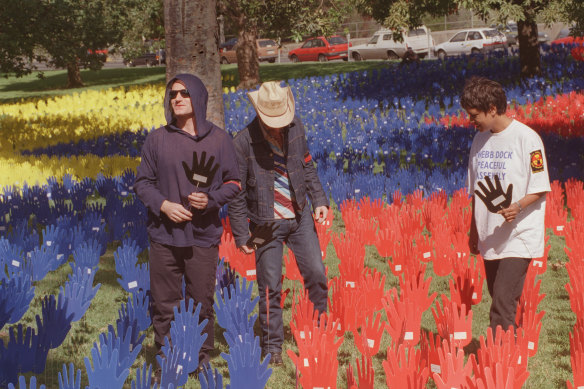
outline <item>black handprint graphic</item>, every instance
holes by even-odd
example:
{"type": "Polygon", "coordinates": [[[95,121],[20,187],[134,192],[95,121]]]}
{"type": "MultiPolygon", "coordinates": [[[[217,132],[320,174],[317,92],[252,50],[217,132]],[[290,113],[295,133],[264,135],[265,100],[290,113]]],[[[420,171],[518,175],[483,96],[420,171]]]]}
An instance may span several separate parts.
{"type": "Polygon", "coordinates": [[[246,246],[255,250],[269,243],[275,239],[273,234],[277,227],[274,227],[274,222],[261,225],[257,225],[252,232],[252,234],[246,243],[246,246]]]}
{"type": "Polygon", "coordinates": [[[200,162],[198,159],[197,152],[193,152],[193,156],[192,167],[189,167],[183,160],[182,165],[189,181],[198,188],[205,188],[210,186],[214,176],[219,168],[219,164],[214,164],[215,157],[211,156],[207,162],[206,157],[206,153],[204,150],[201,155],[200,162]]]}
{"type": "Polygon", "coordinates": [[[495,175],[495,187],[493,184],[489,176],[485,176],[485,181],[488,187],[487,187],[480,181],[477,183],[482,192],[475,190],[475,194],[483,201],[489,211],[496,214],[499,210],[507,208],[511,205],[512,199],[513,184],[509,184],[506,192],[503,192],[502,186],[500,181],[498,175],[495,175]]]}

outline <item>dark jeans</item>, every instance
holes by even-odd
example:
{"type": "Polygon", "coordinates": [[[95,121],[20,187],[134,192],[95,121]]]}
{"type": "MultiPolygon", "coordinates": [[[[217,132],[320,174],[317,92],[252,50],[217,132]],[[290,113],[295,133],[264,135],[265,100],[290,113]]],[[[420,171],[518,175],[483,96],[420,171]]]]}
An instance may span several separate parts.
{"type": "Polygon", "coordinates": [[[505,258],[498,260],[484,260],[488,290],[492,298],[492,303],[490,311],[490,326],[494,333],[499,324],[506,332],[510,326],[516,327],[515,318],[518,304],[523,288],[526,275],[531,259],[527,258],[505,258]]]}
{"type": "Polygon", "coordinates": [[[200,363],[209,361],[209,352],[214,349],[214,311],[213,307],[215,286],[215,277],[218,258],[218,247],[204,248],[195,246],[189,247],[176,247],[164,245],[151,241],[149,254],[150,262],[150,280],[153,314],[152,318],[155,336],[155,344],[159,353],[166,337],[170,337],[170,324],[174,317],[173,307],[178,307],[182,298],[182,280],[184,275],[187,307],[189,297],[194,300],[195,308],[198,303],[202,304],[199,321],[209,320],[203,331],[208,335],[200,350],[199,359],[200,363]]]}
{"type": "Polygon", "coordinates": [[[271,352],[281,352],[282,345],[284,338],[281,303],[283,247],[284,242],[292,250],[296,258],[299,270],[304,280],[304,286],[308,291],[309,297],[318,312],[326,312],[328,287],[319,243],[311,213],[307,205],[295,219],[283,220],[276,220],[275,240],[256,251],[256,261],[257,281],[260,298],[259,307],[259,315],[262,332],[262,346],[264,353],[271,352]],[[266,290],[268,290],[269,302],[269,323],[268,320],[266,290]]]}

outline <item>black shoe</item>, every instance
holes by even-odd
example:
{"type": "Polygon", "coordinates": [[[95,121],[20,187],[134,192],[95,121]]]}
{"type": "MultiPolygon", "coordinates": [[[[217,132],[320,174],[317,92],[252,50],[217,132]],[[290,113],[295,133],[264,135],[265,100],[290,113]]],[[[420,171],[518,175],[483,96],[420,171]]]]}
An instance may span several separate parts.
{"type": "Polygon", "coordinates": [[[282,353],[280,352],[272,352],[271,354],[271,358],[269,364],[273,366],[279,366],[283,365],[282,353]]]}

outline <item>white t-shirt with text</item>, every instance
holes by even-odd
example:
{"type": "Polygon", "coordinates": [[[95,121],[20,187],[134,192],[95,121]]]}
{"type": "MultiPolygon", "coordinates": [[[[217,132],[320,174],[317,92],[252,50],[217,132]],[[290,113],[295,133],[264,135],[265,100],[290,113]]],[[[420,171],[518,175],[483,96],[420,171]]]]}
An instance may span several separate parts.
{"type": "MultiPolygon", "coordinates": [[[[501,182],[502,191],[506,193],[509,185],[513,183],[511,203],[515,203],[526,195],[551,191],[543,142],[536,132],[521,122],[514,120],[506,129],[498,133],[487,131],[477,133],[474,137],[469,156],[468,181],[469,193],[475,196],[475,218],[478,234],[478,248],[484,259],[491,260],[511,257],[538,258],[543,256],[545,240],[545,195],[519,213],[516,219],[511,222],[506,222],[503,216],[489,211],[485,202],[474,191],[484,192],[478,185],[479,180],[488,189],[485,177],[489,177],[494,187],[496,174],[501,182]]],[[[496,197],[491,203],[497,205],[505,198],[501,195],[496,197]]]]}

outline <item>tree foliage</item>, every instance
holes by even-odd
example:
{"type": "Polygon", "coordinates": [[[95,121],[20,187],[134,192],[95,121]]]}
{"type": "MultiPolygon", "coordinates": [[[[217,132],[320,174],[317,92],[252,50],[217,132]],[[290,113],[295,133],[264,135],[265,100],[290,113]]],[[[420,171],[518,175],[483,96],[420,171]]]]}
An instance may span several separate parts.
{"type": "Polygon", "coordinates": [[[352,0],[274,0],[270,1],[256,0],[218,0],[218,12],[224,15],[227,23],[233,24],[238,32],[239,43],[237,48],[238,68],[240,79],[240,87],[249,88],[259,83],[259,68],[255,40],[259,37],[268,37],[277,39],[292,38],[297,41],[301,41],[303,36],[320,35],[329,35],[336,30],[350,12],[352,8],[352,0]]]}
{"type": "Polygon", "coordinates": [[[161,0],[119,0],[115,1],[103,0],[0,0],[0,15],[3,25],[0,29],[0,71],[5,75],[13,74],[19,76],[29,73],[35,68],[33,60],[46,63],[52,67],[68,69],[68,87],[74,87],[82,85],[79,68],[100,69],[106,60],[105,55],[98,53],[99,50],[115,48],[125,44],[132,48],[132,43],[137,41],[141,44],[145,36],[159,36],[163,34],[161,0]]]}

